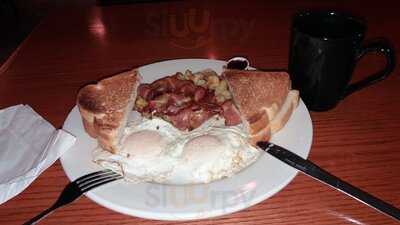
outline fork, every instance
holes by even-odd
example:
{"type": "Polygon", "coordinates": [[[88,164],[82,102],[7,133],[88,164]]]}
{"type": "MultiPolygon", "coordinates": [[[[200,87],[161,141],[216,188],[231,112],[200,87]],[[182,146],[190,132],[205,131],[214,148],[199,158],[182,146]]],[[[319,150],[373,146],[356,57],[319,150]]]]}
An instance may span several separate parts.
{"type": "Polygon", "coordinates": [[[66,186],[57,200],[53,205],[28,221],[24,223],[24,225],[35,224],[45,217],[58,208],[70,203],[74,201],[79,198],[83,194],[93,189],[102,185],[122,178],[122,176],[112,171],[112,170],[107,169],[88,174],[81,177],[70,183],[66,186]]]}

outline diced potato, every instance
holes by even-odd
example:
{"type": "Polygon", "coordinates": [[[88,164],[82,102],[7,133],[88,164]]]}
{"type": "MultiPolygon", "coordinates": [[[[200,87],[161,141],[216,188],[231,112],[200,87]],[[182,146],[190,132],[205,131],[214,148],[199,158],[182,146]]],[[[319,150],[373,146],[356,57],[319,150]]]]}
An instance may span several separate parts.
{"type": "Polygon", "coordinates": [[[219,76],[213,75],[211,75],[207,77],[207,85],[209,89],[215,90],[219,85],[220,81],[218,77],[219,76]]]}
{"type": "Polygon", "coordinates": [[[227,90],[228,88],[227,82],[225,80],[221,80],[220,84],[219,84],[221,89],[227,90]]]}
{"type": "Polygon", "coordinates": [[[192,77],[192,81],[196,84],[198,80],[202,79],[200,78],[202,77],[197,74],[196,74],[192,77]]]}
{"type": "Polygon", "coordinates": [[[214,70],[210,69],[206,69],[206,70],[201,71],[201,73],[208,77],[209,76],[218,76],[218,75],[214,70]]]}
{"type": "Polygon", "coordinates": [[[181,80],[185,80],[185,78],[184,74],[180,73],[182,72],[177,72],[176,74],[178,79],[181,80]]]}
{"type": "Polygon", "coordinates": [[[214,94],[217,95],[215,96],[222,95],[223,91],[221,91],[221,90],[217,88],[217,89],[214,90],[214,94]]]}
{"type": "Polygon", "coordinates": [[[185,80],[191,80],[193,76],[192,72],[190,70],[186,70],[184,76],[185,80]]]}
{"type": "Polygon", "coordinates": [[[192,80],[195,85],[200,86],[204,85],[206,82],[203,78],[205,77],[200,73],[196,73],[192,76],[192,80]]]}
{"type": "Polygon", "coordinates": [[[220,87],[222,86],[218,86],[215,90],[215,94],[218,95],[222,95],[224,92],[225,91],[227,90],[220,87]]]}
{"type": "Polygon", "coordinates": [[[207,82],[205,80],[201,79],[197,80],[195,83],[194,81],[195,85],[200,86],[206,86],[207,82]]]}
{"type": "Polygon", "coordinates": [[[225,101],[225,97],[222,95],[218,95],[217,94],[216,99],[218,103],[223,103],[225,101]]]}
{"type": "Polygon", "coordinates": [[[136,101],[135,104],[136,108],[140,110],[147,106],[148,104],[148,102],[144,99],[142,97],[138,96],[136,101]]]}
{"type": "Polygon", "coordinates": [[[194,83],[196,81],[194,80],[199,80],[204,78],[204,74],[199,72],[192,74],[192,79],[194,83]]]}
{"type": "Polygon", "coordinates": [[[222,94],[225,98],[226,99],[228,100],[232,98],[231,93],[227,90],[225,90],[222,94]]]}
{"type": "Polygon", "coordinates": [[[221,80],[223,81],[220,81],[218,86],[216,87],[215,92],[216,95],[221,94],[223,94],[226,90],[227,92],[227,84],[225,80],[221,80]]]}

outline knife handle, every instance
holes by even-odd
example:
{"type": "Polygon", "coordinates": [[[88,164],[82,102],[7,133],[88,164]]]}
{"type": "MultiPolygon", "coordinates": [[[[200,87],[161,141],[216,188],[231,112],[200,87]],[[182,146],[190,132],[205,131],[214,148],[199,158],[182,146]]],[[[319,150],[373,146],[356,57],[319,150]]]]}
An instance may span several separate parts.
{"type": "Polygon", "coordinates": [[[400,210],[392,205],[362,190],[350,184],[331,174],[310,161],[305,159],[290,151],[274,144],[267,142],[260,142],[256,144],[265,151],[269,153],[273,156],[281,160],[287,164],[316,179],[331,186],[348,195],[374,208],[379,211],[384,213],[400,221],[400,210]]]}

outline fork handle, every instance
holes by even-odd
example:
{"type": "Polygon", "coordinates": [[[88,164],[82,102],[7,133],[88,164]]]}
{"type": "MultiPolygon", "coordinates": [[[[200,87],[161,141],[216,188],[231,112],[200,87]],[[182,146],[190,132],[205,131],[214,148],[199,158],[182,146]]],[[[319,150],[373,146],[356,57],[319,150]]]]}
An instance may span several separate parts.
{"type": "Polygon", "coordinates": [[[23,224],[24,225],[30,225],[35,224],[40,221],[40,220],[44,218],[51,213],[56,209],[60,207],[59,205],[54,204],[54,205],[45,210],[39,214],[23,224]]]}

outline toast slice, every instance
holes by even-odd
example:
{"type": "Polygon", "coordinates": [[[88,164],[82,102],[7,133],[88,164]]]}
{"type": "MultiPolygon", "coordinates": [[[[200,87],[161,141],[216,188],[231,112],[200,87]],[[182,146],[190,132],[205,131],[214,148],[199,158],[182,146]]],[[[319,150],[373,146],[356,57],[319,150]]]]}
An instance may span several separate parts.
{"type": "Polygon", "coordinates": [[[284,127],[287,122],[294,111],[297,108],[299,100],[299,91],[297,90],[291,90],[288,94],[285,101],[277,115],[270,122],[271,133],[273,134],[277,132],[284,127]]]}
{"type": "Polygon", "coordinates": [[[118,74],[100,81],[96,84],[89,84],[82,88],[78,93],[77,100],[77,104],[79,108],[85,130],[92,137],[97,139],[101,147],[113,153],[117,152],[119,148],[119,142],[122,135],[123,129],[125,127],[129,113],[132,109],[137,95],[137,88],[141,81],[141,77],[137,70],[130,70],[118,74]]]}
{"type": "Polygon", "coordinates": [[[265,141],[269,140],[271,135],[279,130],[285,125],[298,103],[298,91],[291,90],[291,82],[288,73],[284,72],[269,72],[246,70],[232,70],[226,69],[222,75],[227,82],[235,104],[240,113],[242,122],[248,131],[249,135],[250,143],[254,145],[259,141],[265,141]]]}

